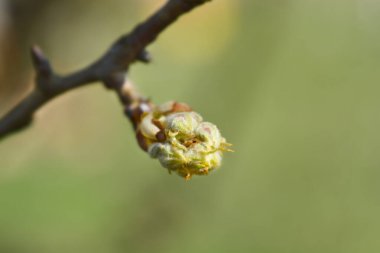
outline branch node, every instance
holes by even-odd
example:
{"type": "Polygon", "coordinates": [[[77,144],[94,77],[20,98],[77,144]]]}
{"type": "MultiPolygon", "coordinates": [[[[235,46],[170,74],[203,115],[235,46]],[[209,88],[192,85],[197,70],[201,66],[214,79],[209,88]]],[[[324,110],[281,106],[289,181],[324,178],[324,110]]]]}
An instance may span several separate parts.
{"type": "Polygon", "coordinates": [[[144,63],[150,63],[152,60],[150,53],[146,50],[144,50],[140,52],[137,57],[137,60],[144,63]]]}
{"type": "Polygon", "coordinates": [[[107,89],[120,90],[124,83],[126,78],[125,75],[125,73],[114,73],[104,78],[103,81],[104,84],[107,89]]]}
{"type": "Polygon", "coordinates": [[[54,87],[52,87],[52,80],[55,76],[52,69],[51,65],[49,61],[41,49],[41,48],[36,45],[34,45],[31,49],[31,54],[32,60],[36,73],[36,86],[38,90],[49,96],[53,94],[54,92],[54,87]]]}
{"type": "Polygon", "coordinates": [[[49,61],[41,49],[36,45],[34,45],[31,49],[31,55],[34,67],[36,71],[38,76],[43,77],[50,77],[53,73],[51,66],[49,61]]]}

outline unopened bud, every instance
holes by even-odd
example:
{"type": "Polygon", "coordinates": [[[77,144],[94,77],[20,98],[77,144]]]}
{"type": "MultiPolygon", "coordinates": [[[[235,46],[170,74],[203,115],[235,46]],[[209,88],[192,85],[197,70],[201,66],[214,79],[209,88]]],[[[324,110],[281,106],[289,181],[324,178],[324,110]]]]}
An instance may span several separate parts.
{"type": "Polygon", "coordinates": [[[144,116],[138,129],[144,137],[148,148],[148,152],[152,158],[158,159],[163,167],[167,168],[171,172],[173,171],[186,179],[190,179],[192,175],[205,175],[219,167],[221,163],[223,151],[230,151],[227,146],[230,146],[222,136],[218,128],[213,123],[205,122],[199,114],[194,112],[185,104],[173,102],[168,102],[161,106],[157,106],[156,109],[144,116]]]}

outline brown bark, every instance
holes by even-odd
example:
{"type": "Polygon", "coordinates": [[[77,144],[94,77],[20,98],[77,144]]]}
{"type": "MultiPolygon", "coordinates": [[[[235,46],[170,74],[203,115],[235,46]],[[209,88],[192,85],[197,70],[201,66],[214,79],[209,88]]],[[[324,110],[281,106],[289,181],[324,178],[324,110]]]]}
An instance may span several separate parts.
{"type": "Polygon", "coordinates": [[[156,39],[159,34],[182,15],[210,0],[169,0],[164,6],[144,22],[135,27],[130,33],[120,37],[101,58],[83,69],[68,75],[62,76],[53,71],[48,60],[39,48],[35,46],[32,48],[31,53],[36,73],[36,80],[34,89],[18,104],[5,115],[0,121],[0,139],[15,131],[23,129],[31,123],[35,112],[46,103],[55,97],[65,92],[81,86],[99,81],[104,83],[106,87],[113,90],[118,94],[123,105],[125,108],[141,97],[136,97],[134,92],[123,92],[123,86],[125,82],[125,76],[131,64],[137,60],[148,62],[149,58],[145,48],[156,39]]]}

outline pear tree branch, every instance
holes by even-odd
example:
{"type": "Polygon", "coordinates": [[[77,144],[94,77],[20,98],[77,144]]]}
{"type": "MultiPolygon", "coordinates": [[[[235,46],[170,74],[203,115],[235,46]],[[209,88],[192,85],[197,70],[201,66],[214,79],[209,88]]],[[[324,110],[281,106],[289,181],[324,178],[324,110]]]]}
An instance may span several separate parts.
{"type": "Polygon", "coordinates": [[[0,140],[12,133],[24,129],[32,123],[35,112],[49,101],[62,94],[73,89],[89,84],[97,82],[101,82],[108,88],[115,91],[118,95],[125,109],[134,102],[144,99],[134,91],[132,84],[126,82],[126,75],[131,64],[137,61],[149,62],[150,58],[145,48],[156,39],[161,32],[174,22],[182,15],[201,5],[211,0],[169,0],[165,5],[144,22],[138,25],[128,34],[122,36],[117,40],[113,44],[104,55],[97,60],[86,67],[71,74],[62,76],[56,73],[53,69],[48,59],[39,47],[33,46],[31,50],[31,56],[36,74],[36,77],[34,89],[22,100],[0,119],[0,140]]]}

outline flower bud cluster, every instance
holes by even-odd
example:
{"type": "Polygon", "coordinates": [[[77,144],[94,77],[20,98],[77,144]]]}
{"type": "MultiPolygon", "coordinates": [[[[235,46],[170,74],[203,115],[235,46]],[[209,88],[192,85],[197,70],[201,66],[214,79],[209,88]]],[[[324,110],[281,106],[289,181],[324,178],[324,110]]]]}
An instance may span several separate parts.
{"type": "Polygon", "coordinates": [[[227,146],[230,146],[222,136],[219,130],[214,124],[203,121],[202,117],[197,113],[192,111],[188,105],[182,103],[172,102],[168,102],[164,104],[156,107],[151,111],[142,116],[140,123],[137,128],[137,136],[140,137],[139,142],[143,142],[144,146],[152,158],[158,159],[162,166],[166,168],[171,172],[173,171],[186,179],[190,179],[192,175],[205,175],[217,168],[221,165],[222,155],[222,151],[230,151],[227,146]]]}

